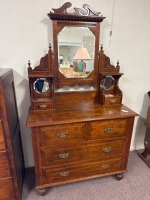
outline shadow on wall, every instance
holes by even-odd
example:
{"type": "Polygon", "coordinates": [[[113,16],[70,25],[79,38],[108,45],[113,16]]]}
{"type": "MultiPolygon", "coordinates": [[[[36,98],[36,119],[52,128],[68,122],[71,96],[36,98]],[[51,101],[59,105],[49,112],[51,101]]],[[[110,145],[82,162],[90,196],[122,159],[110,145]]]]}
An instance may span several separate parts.
{"type": "Polygon", "coordinates": [[[141,109],[140,116],[138,118],[135,132],[136,134],[134,138],[136,139],[134,141],[135,147],[136,150],[144,149],[144,142],[146,127],[144,124],[146,120],[147,112],[148,108],[150,105],[150,100],[148,95],[147,92],[144,96],[143,103],[141,109]]]}
{"type": "Polygon", "coordinates": [[[27,128],[26,123],[29,108],[30,104],[30,100],[29,85],[28,80],[19,74],[15,71],[13,71],[14,75],[15,85],[15,90],[17,103],[18,109],[18,113],[20,124],[21,134],[23,150],[24,157],[25,163],[25,167],[30,167],[34,165],[33,157],[32,142],[31,137],[31,133],[29,128],[27,128]]]}

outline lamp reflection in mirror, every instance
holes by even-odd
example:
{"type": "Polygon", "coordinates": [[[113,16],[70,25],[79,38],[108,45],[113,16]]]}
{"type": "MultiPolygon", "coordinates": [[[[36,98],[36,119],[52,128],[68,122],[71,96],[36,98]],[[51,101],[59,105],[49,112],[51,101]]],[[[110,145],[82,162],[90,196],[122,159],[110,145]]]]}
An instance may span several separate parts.
{"type": "Polygon", "coordinates": [[[78,49],[73,59],[76,60],[80,60],[78,63],[78,72],[84,72],[85,74],[86,70],[86,63],[82,61],[85,60],[90,60],[91,58],[86,48],[82,47],[81,47],[79,48],[78,49]]]}

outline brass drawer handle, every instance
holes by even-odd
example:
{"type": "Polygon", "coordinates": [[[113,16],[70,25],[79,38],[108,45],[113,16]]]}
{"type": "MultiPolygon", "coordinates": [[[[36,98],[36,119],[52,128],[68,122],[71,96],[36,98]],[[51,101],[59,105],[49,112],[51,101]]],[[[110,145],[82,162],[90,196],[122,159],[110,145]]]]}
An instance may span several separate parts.
{"type": "Polygon", "coordinates": [[[116,100],[112,99],[114,100],[110,100],[110,103],[116,103],[116,100]]]}
{"type": "Polygon", "coordinates": [[[44,109],[48,106],[45,104],[41,104],[40,107],[42,109],[44,109]]]}
{"type": "Polygon", "coordinates": [[[64,172],[62,172],[61,171],[60,176],[64,176],[64,177],[69,175],[68,171],[64,172]]]}
{"type": "Polygon", "coordinates": [[[58,136],[59,137],[63,138],[68,136],[68,132],[61,132],[63,133],[59,133],[58,136]]]}
{"type": "Polygon", "coordinates": [[[104,131],[105,133],[109,133],[112,132],[113,129],[111,128],[105,128],[104,131]]]}
{"type": "Polygon", "coordinates": [[[105,151],[106,153],[111,151],[111,147],[107,147],[102,149],[104,153],[105,151]]]}
{"type": "Polygon", "coordinates": [[[61,159],[65,159],[68,158],[69,154],[70,153],[62,153],[64,154],[59,154],[59,156],[61,159]]]}
{"type": "Polygon", "coordinates": [[[101,165],[101,168],[109,168],[109,164],[105,164],[107,165],[101,165]]]}

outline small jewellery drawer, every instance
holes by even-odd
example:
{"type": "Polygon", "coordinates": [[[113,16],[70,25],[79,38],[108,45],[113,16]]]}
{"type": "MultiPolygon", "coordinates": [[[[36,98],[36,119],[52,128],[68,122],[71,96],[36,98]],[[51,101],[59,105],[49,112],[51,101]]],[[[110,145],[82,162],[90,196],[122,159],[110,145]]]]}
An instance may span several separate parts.
{"type": "Polygon", "coordinates": [[[126,135],[126,131],[127,121],[126,119],[118,119],[116,120],[111,120],[101,121],[91,122],[90,125],[91,135],[91,139],[96,139],[112,137],[117,137],[121,136],[126,135]]]}
{"type": "Polygon", "coordinates": [[[43,110],[52,109],[53,107],[52,103],[48,103],[47,101],[46,103],[42,102],[44,103],[39,102],[33,103],[32,107],[33,105],[33,109],[43,110]]]}
{"type": "Polygon", "coordinates": [[[41,148],[42,165],[43,167],[48,166],[61,166],[66,165],[72,163],[88,161],[92,160],[96,161],[100,161],[112,159],[122,159],[123,155],[125,141],[123,140],[118,140],[116,141],[111,141],[98,144],[94,145],[89,145],[77,148],[63,149],[44,148],[45,147],[41,148]]]}
{"type": "Polygon", "coordinates": [[[113,105],[120,104],[121,104],[121,97],[105,97],[105,105],[112,105],[115,104],[113,105]]]}
{"type": "Polygon", "coordinates": [[[3,178],[11,176],[10,175],[10,170],[8,161],[7,154],[6,152],[0,152],[0,178],[3,178]]]}
{"type": "Polygon", "coordinates": [[[6,149],[5,145],[4,134],[2,123],[1,119],[0,121],[0,150],[5,150],[6,149]]]}
{"type": "Polygon", "coordinates": [[[59,143],[63,144],[68,143],[74,141],[81,141],[85,139],[85,127],[84,123],[74,123],[72,124],[65,124],[53,126],[50,126],[40,127],[40,140],[41,146],[48,145],[57,145],[59,143]]]}
{"type": "Polygon", "coordinates": [[[119,160],[111,162],[104,161],[106,162],[99,162],[91,164],[82,165],[78,165],[71,167],[62,168],[57,170],[45,169],[43,169],[43,180],[44,184],[55,183],[57,183],[65,181],[73,180],[77,180],[88,177],[90,178],[98,176],[102,174],[109,173],[113,173],[113,172],[122,170],[121,166],[122,162],[119,160]]]}

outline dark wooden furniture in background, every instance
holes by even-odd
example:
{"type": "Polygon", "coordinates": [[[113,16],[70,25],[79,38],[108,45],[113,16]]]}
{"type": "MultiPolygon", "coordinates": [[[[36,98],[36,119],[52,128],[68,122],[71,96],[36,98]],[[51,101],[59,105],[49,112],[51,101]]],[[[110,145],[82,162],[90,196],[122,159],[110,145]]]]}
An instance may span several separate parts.
{"type": "Polygon", "coordinates": [[[13,73],[11,69],[0,69],[0,199],[3,200],[20,200],[21,198],[21,194],[23,178],[24,170],[24,162],[23,158],[21,141],[20,134],[20,127],[19,125],[17,109],[15,96],[14,87],[13,73]]]}
{"type": "MultiPolygon", "coordinates": [[[[150,107],[148,107],[147,115],[145,124],[146,126],[146,130],[144,142],[144,148],[145,146],[144,152],[140,153],[138,153],[138,154],[145,163],[150,167],[150,107]]],[[[150,90],[148,93],[148,94],[150,98],[150,90]]]]}
{"type": "Polygon", "coordinates": [[[47,187],[62,184],[104,176],[115,175],[118,180],[122,179],[124,174],[127,170],[127,166],[129,151],[134,119],[137,114],[122,104],[122,93],[118,85],[118,81],[122,74],[119,71],[119,64],[115,67],[111,65],[108,56],[104,65],[103,51],[99,52],[99,42],[100,24],[106,17],[99,16],[100,12],[96,12],[89,6],[85,3],[83,7],[87,12],[86,16],[80,15],[80,8],[75,8],[75,13],[67,14],[67,8],[71,6],[71,3],[66,3],[60,8],[54,10],[48,14],[53,23],[53,31],[54,55],[51,48],[46,56],[41,59],[40,65],[32,70],[30,63],[28,68],[31,99],[31,106],[27,121],[27,126],[32,128],[32,138],[35,164],[36,180],[36,187],[41,195],[45,195],[47,187]],[[58,62],[58,34],[65,26],[82,27],[86,27],[95,35],[94,70],[86,77],[67,78],[60,73],[58,62]],[[71,91],[57,91],[64,86],[74,86],[77,84],[80,86],[89,85],[96,89],[91,90],[71,91]],[[43,80],[49,83],[49,89],[45,93],[36,88],[35,85],[40,84],[43,80]],[[109,88],[111,100],[109,98],[110,103],[106,105],[106,100],[101,100],[109,88]],[[105,76],[111,78],[111,80],[103,79],[105,76]]]}

